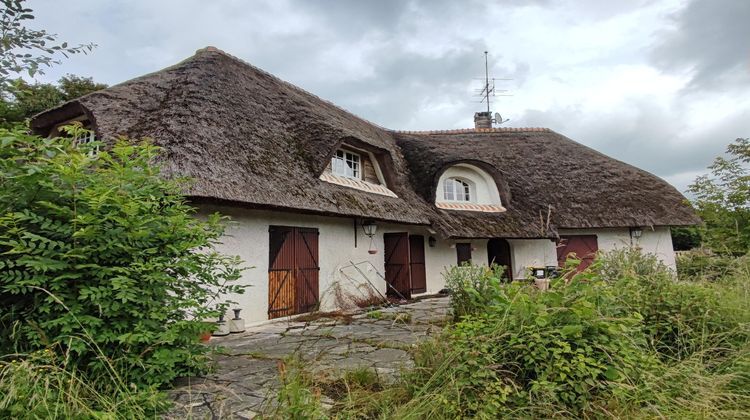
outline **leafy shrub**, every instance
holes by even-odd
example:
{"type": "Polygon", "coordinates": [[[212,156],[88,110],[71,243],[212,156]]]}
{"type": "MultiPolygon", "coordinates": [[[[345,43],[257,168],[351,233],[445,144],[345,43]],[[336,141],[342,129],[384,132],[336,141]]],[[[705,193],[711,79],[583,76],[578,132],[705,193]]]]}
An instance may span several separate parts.
{"type": "Polygon", "coordinates": [[[501,286],[505,268],[496,264],[490,267],[469,264],[458,267],[453,265],[444,275],[447,287],[451,292],[451,304],[454,316],[457,319],[469,314],[477,313],[496,303],[501,286]]]}
{"type": "Polygon", "coordinates": [[[239,259],[219,255],[212,247],[222,234],[222,219],[217,214],[204,221],[198,220],[182,196],[177,182],[164,180],[153,162],[159,150],[148,143],[132,144],[120,140],[111,150],[94,154],[90,146],[76,147],[69,138],[43,139],[18,132],[0,131],[0,328],[0,354],[30,352],[56,346],[68,353],[75,368],[95,376],[107,371],[108,367],[100,356],[106,355],[120,372],[126,372],[126,381],[145,385],[166,383],[176,377],[200,372],[208,367],[207,348],[198,343],[199,334],[213,327],[205,321],[227,307],[214,301],[219,294],[242,291],[241,287],[230,284],[240,276],[239,259]]]}
{"type": "Polygon", "coordinates": [[[664,358],[685,358],[702,348],[726,346],[743,339],[746,334],[743,330],[743,324],[750,322],[750,308],[740,302],[729,303],[743,297],[737,288],[722,287],[694,278],[689,281],[677,281],[672,273],[652,256],[625,250],[618,250],[603,255],[596,267],[593,275],[602,277],[613,284],[621,305],[627,310],[641,314],[649,343],[664,358]]]}
{"type": "MultiPolygon", "coordinates": [[[[491,418],[503,413],[517,415],[533,402],[543,401],[554,407],[562,407],[577,412],[599,394],[610,393],[620,384],[637,381],[640,370],[656,362],[641,350],[646,343],[640,338],[640,317],[636,314],[616,316],[608,310],[608,305],[614,298],[607,285],[600,281],[582,280],[576,276],[567,286],[560,280],[550,292],[540,292],[532,286],[515,284],[504,286],[492,311],[485,314],[465,316],[448,334],[449,356],[444,362],[451,372],[432,384],[451,391],[440,398],[448,403],[441,409],[451,411],[451,416],[474,416],[491,418]]],[[[523,415],[545,415],[539,412],[528,412],[523,415]]]]}
{"type": "Polygon", "coordinates": [[[724,278],[732,272],[734,267],[738,260],[730,256],[716,254],[704,249],[693,249],[695,250],[686,251],[679,253],[676,257],[676,261],[678,278],[682,280],[704,280],[715,281],[724,278]]]}

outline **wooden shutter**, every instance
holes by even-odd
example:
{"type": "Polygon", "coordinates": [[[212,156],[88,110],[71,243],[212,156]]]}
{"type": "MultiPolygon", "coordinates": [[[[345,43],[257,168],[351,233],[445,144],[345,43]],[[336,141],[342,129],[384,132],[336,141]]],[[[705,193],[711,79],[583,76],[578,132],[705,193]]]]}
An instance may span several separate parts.
{"type": "Polygon", "coordinates": [[[408,233],[388,233],[384,234],[385,279],[388,284],[387,289],[387,294],[396,297],[409,299],[411,295],[411,281],[409,259],[409,246],[408,233]]]}
{"type": "Polygon", "coordinates": [[[420,235],[409,235],[410,255],[410,261],[411,287],[411,293],[423,293],[427,291],[426,284],[425,254],[424,237],[420,235]]]}
{"type": "Polygon", "coordinates": [[[315,309],[318,305],[319,287],[318,236],[317,229],[280,226],[272,226],[269,230],[269,297],[268,312],[269,318],[274,318],[308,312],[315,309]]]}

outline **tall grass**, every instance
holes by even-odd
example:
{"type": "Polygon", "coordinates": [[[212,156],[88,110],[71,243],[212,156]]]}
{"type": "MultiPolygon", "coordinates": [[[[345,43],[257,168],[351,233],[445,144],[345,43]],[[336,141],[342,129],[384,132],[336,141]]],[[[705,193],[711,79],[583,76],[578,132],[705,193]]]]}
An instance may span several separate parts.
{"type": "Polygon", "coordinates": [[[679,280],[653,257],[630,251],[622,251],[604,255],[585,272],[554,282],[550,292],[540,292],[528,285],[499,283],[497,273],[478,267],[453,273],[452,283],[469,289],[455,294],[460,316],[438,339],[422,344],[414,351],[415,367],[402,375],[401,381],[392,387],[370,388],[350,386],[327,415],[338,418],[550,418],[747,418],[750,408],[750,264],[745,257],[726,263],[731,269],[719,277],[700,271],[679,280]]]}
{"type": "Polygon", "coordinates": [[[113,418],[138,419],[152,417],[168,408],[170,404],[163,393],[154,386],[140,388],[127,381],[128,373],[120,369],[118,361],[111,358],[99,347],[88,331],[57,297],[45,289],[39,289],[70,313],[82,332],[81,336],[69,336],[65,343],[53,343],[46,349],[23,354],[19,353],[0,356],[0,418],[28,419],[113,418]],[[76,362],[73,342],[88,347],[96,356],[98,369],[82,371],[76,362]]]}
{"type": "Polygon", "coordinates": [[[152,417],[158,412],[162,411],[168,407],[164,394],[154,389],[138,389],[123,382],[120,375],[111,370],[96,377],[84,373],[70,364],[70,353],[57,354],[54,348],[23,355],[7,355],[0,362],[0,418],[29,419],[114,418],[129,418],[138,419],[152,417]]]}

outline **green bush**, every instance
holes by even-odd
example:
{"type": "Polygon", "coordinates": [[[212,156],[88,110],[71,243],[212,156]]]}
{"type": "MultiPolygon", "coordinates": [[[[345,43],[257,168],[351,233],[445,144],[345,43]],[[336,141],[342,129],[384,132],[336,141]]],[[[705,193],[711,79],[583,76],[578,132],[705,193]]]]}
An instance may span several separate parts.
{"type": "Polygon", "coordinates": [[[68,138],[47,139],[1,130],[0,135],[0,325],[0,354],[33,352],[44,348],[56,348],[70,356],[70,366],[95,377],[109,370],[104,354],[129,383],[147,385],[167,383],[177,376],[199,373],[208,367],[207,348],[198,343],[200,333],[213,327],[207,320],[227,308],[215,300],[219,294],[243,291],[231,282],[240,276],[239,259],[218,254],[212,248],[222,234],[222,218],[217,215],[200,221],[180,193],[180,183],[164,180],[154,162],[159,150],[148,143],[132,144],[120,140],[111,150],[95,153],[94,146],[77,146],[68,138]]]}
{"type": "Polygon", "coordinates": [[[484,314],[466,316],[451,329],[446,338],[448,356],[441,361],[449,373],[430,378],[428,387],[441,389],[431,404],[444,403],[440,410],[451,414],[447,416],[492,418],[498,415],[551,415],[537,411],[542,406],[563,407],[575,414],[600,394],[613,392],[618,386],[638,380],[640,370],[653,365],[656,361],[641,349],[646,345],[640,334],[640,317],[636,314],[616,316],[608,309],[614,297],[604,282],[575,278],[566,286],[561,279],[550,292],[541,292],[529,285],[513,284],[505,286],[494,305],[484,314]]]}
{"type": "MultiPolygon", "coordinates": [[[[726,284],[720,285],[700,278],[688,277],[689,281],[677,280],[672,272],[656,261],[655,257],[628,250],[620,250],[604,254],[593,268],[595,276],[602,277],[612,284],[625,311],[637,312],[643,317],[644,331],[651,346],[664,358],[685,358],[706,347],[717,347],[732,346],[743,341],[746,334],[743,326],[750,322],[750,307],[741,301],[747,297],[740,288],[726,284]]],[[[743,267],[740,258],[726,263],[735,267],[743,267]]],[[[726,274],[721,278],[728,279],[726,274]]]]}
{"type": "Polygon", "coordinates": [[[444,275],[446,287],[451,293],[451,304],[455,318],[459,319],[464,316],[482,311],[496,303],[501,291],[502,280],[505,272],[503,266],[495,265],[488,267],[469,264],[458,267],[453,265],[444,275]]]}
{"type": "Polygon", "coordinates": [[[704,249],[693,249],[695,250],[686,251],[679,253],[676,257],[677,273],[679,280],[701,280],[716,281],[724,278],[731,274],[738,260],[734,257],[716,254],[704,249]]]}
{"type": "MultiPolygon", "coordinates": [[[[530,285],[510,284],[493,289],[491,304],[473,309],[436,341],[422,345],[415,353],[415,368],[406,376],[403,386],[409,390],[409,399],[390,413],[396,418],[523,417],[670,417],[738,417],[750,408],[750,392],[748,275],[736,280],[709,283],[704,281],[678,282],[671,271],[653,257],[631,249],[601,255],[593,265],[575,276],[554,281],[549,292],[540,292],[530,285]]],[[[455,279],[454,284],[472,284],[468,279],[455,279]]]]}

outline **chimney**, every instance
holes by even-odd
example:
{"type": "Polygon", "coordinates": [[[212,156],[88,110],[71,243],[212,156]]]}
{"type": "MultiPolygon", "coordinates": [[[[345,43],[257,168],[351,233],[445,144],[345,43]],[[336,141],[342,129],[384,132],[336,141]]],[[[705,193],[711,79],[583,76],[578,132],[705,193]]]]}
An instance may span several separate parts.
{"type": "Polygon", "coordinates": [[[492,128],[492,117],[490,112],[476,112],[474,116],[475,129],[487,129],[492,128]]]}

